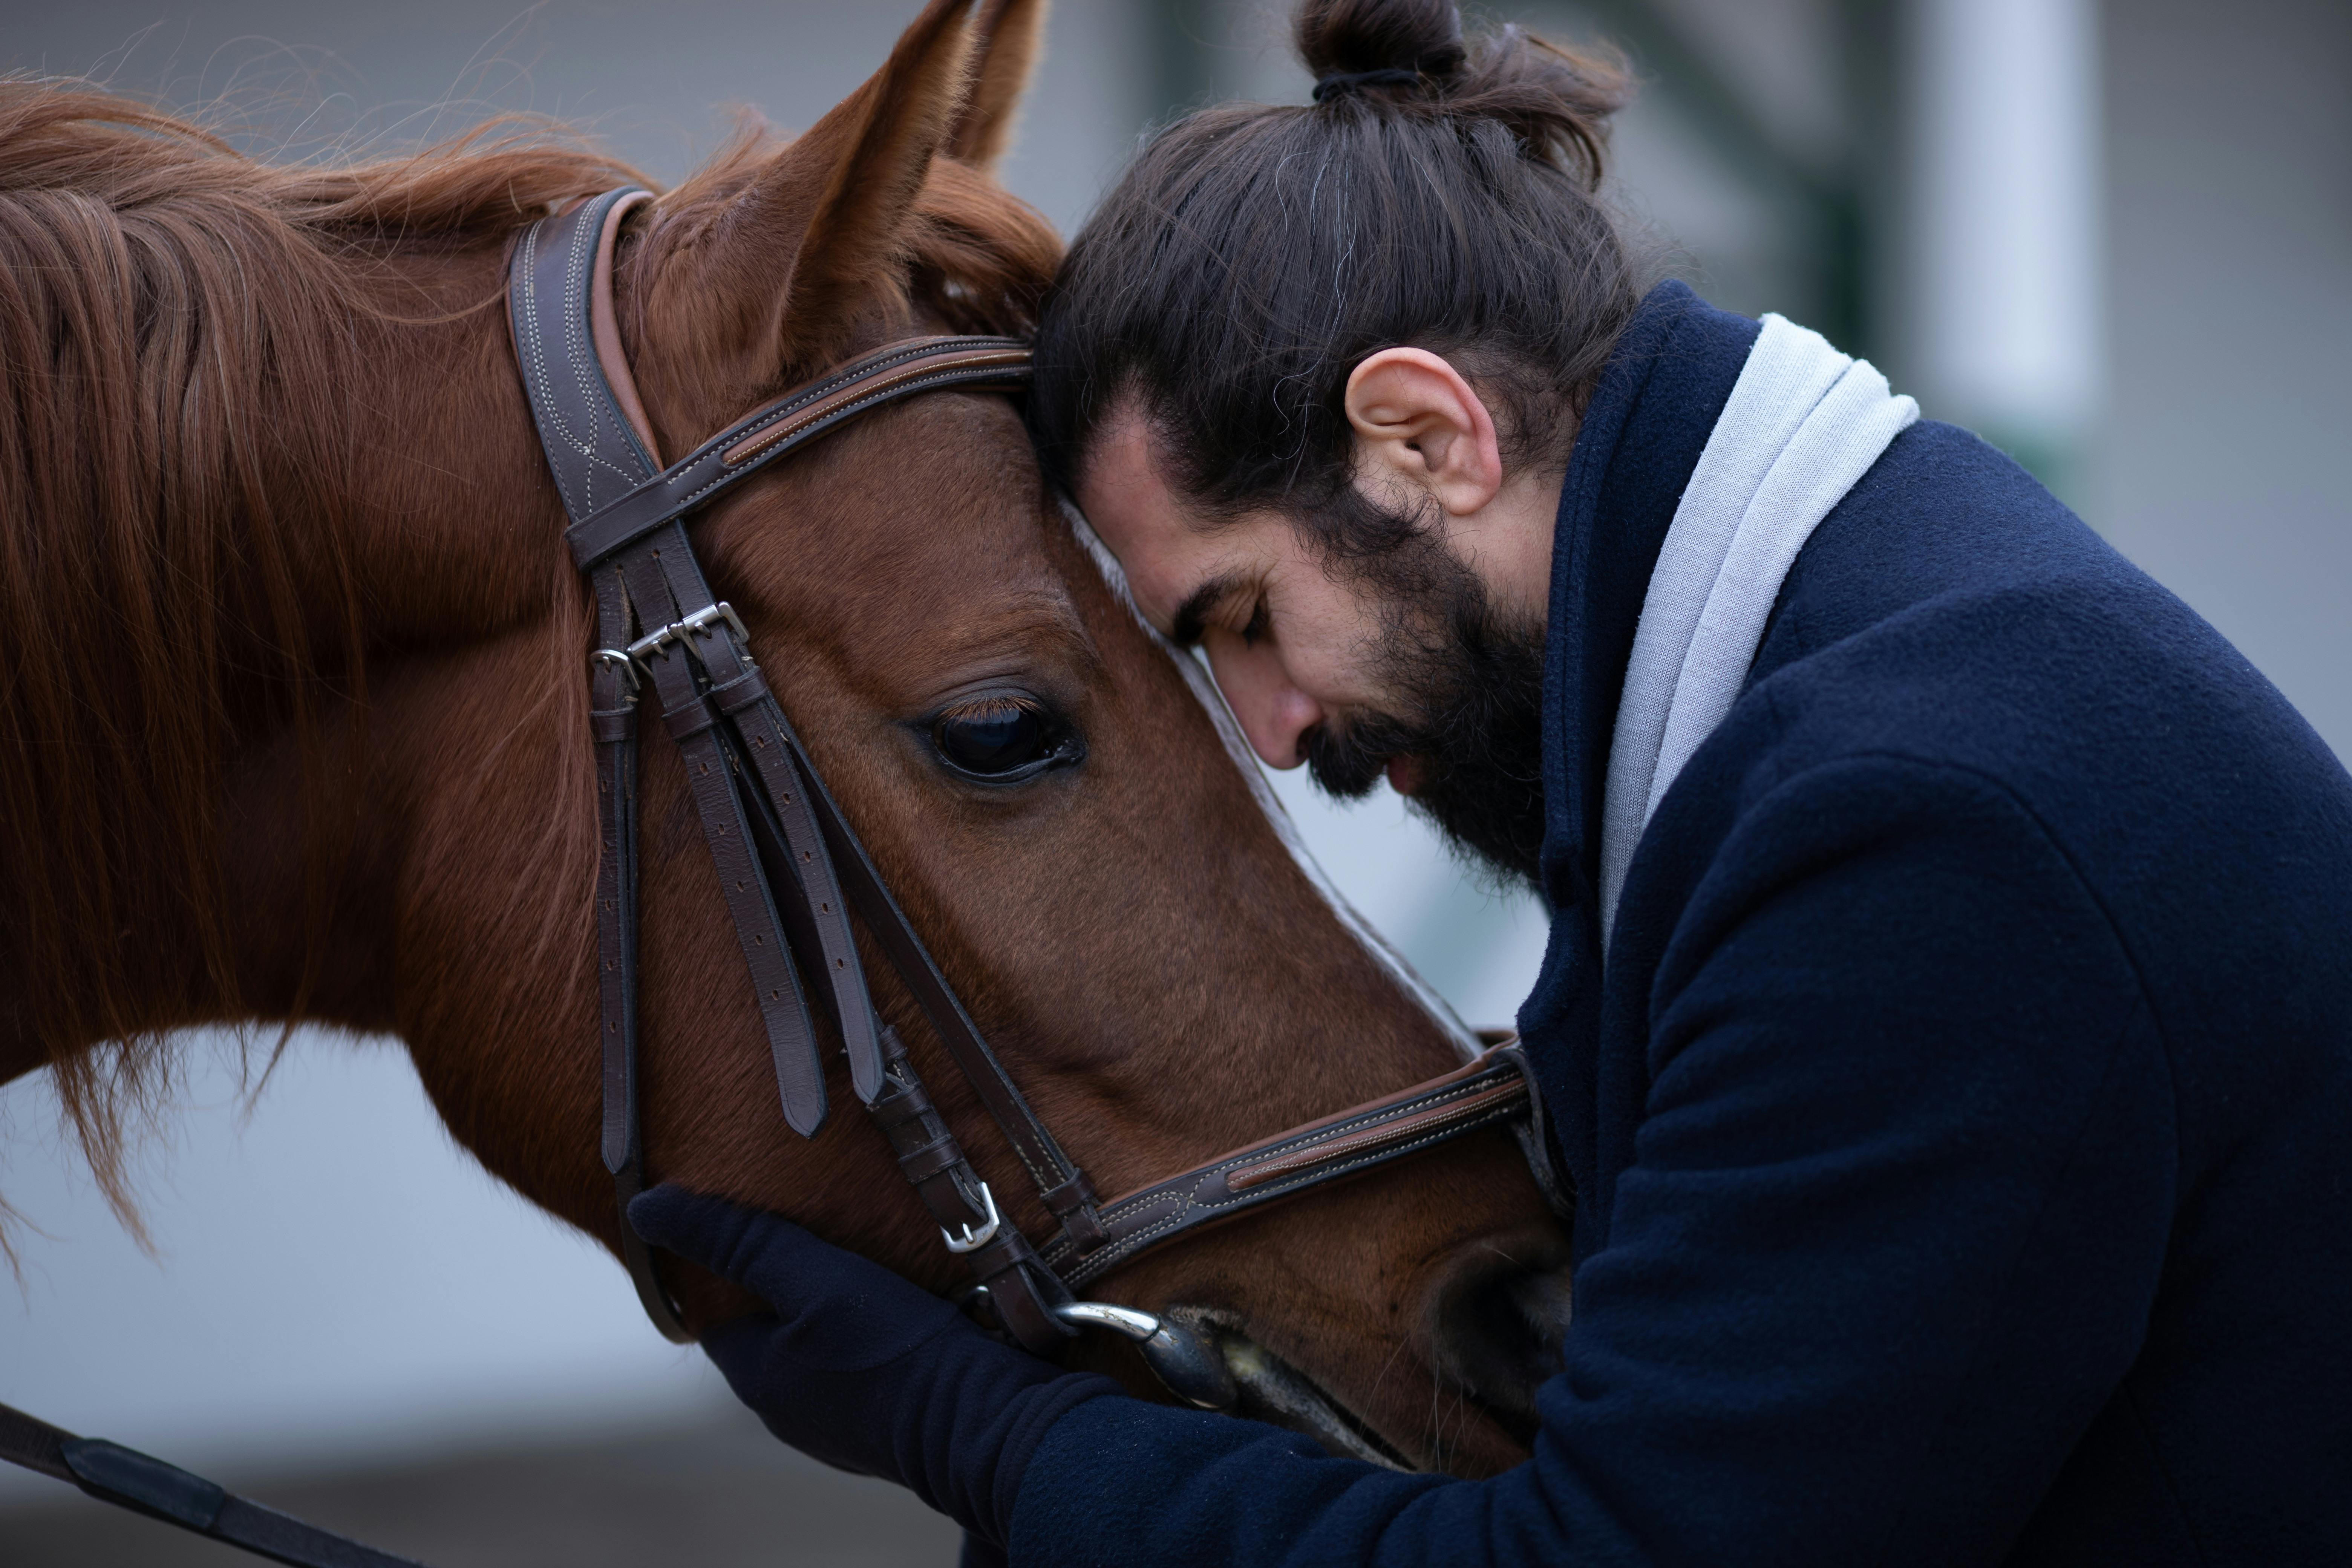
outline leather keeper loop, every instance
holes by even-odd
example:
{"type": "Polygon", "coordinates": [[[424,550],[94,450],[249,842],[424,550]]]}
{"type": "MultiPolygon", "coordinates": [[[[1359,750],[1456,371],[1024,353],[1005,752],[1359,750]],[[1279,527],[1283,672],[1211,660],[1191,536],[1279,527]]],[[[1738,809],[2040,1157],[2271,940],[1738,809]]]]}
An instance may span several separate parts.
{"type": "Polygon", "coordinates": [[[1008,1225],[994,1241],[968,1256],[974,1278],[981,1282],[991,1286],[1006,1275],[1018,1272],[1024,1264],[1036,1260],[1036,1256],[1024,1236],[1008,1225]]]}
{"type": "Polygon", "coordinates": [[[705,694],[705,699],[721,713],[730,717],[766,699],[771,693],[757,668],[747,668],[741,675],[713,688],[705,694]]]}
{"type": "Polygon", "coordinates": [[[665,710],[663,717],[666,728],[673,740],[682,744],[715,726],[719,721],[719,716],[702,697],[698,696],[680,707],[665,710]]]}
{"type": "Polygon", "coordinates": [[[1071,1242],[1081,1252],[1090,1251],[1108,1240],[1108,1236],[1097,1213],[1097,1196],[1085,1173],[1074,1166],[1068,1178],[1040,1194],[1049,1211],[1060,1220],[1071,1242]]]}
{"type": "Polygon", "coordinates": [[[1060,1215],[1064,1228],[1072,1244],[1082,1256],[1108,1242],[1109,1237],[1094,1205],[1090,1204],[1060,1215]]]}
{"type": "Polygon", "coordinates": [[[867,1109],[877,1122],[887,1131],[893,1131],[919,1118],[933,1113],[933,1107],[919,1083],[907,1085],[902,1091],[878,1099],[867,1109]]]}
{"type": "Polygon", "coordinates": [[[1069,1299],[1028,1249],[1025,1239],[1014,1232],[998,1246],[974,1255],[976,1278],[987,1289],[1000,1325],[1031,1353],[1053,1359],[1077,1331],[1052,1312],[1054,1301],[1069,1299]]]}
{"type": "Polygon", "coordinates": [[[1074,1167],[1068,1178],[1043,1191],[1040,1195],[1049,1210],[1059,1216],[1081,1206],[1091,1207],[1098,1201],[1096,1194],[1084,1172],[1074,1167]]]}
{"type": "Polygon", "coordinates": [[[957,1141],[950,1134],[899,1155],[898,1163],[902,1173],[910,1183],[919,1185],[946,1173],[965,1163],[965,1157],[957,1141]]]}
{"type": "Polygon", "coordinates": [[[592,738],[596,743],[606,744],[634,741],[636,734],[635,710],[632,707],[616,710],[592,710],[590,714],[592,738]]]}

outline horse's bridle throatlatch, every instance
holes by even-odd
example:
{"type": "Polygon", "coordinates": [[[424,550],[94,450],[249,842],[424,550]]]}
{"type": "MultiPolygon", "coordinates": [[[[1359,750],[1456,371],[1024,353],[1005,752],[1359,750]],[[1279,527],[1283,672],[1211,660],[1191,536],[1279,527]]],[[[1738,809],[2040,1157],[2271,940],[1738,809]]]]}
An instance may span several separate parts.
{"type": "MultiPolygon", "coordinates": [[[[1075,1301],[1072,1293],[1148,1249],[1195,1229],[1485,1126],[1535,1114],[1533,1089],[1515,1045],[1498,1046],[1447,1076],[1290,1131],[1107,1203],[1064,1152],[970,1018],[838,809],[751,656],[741,622],[705,583],[684,519],[759,469],[874,406],[931,390],[1020,391],[1031,374],[1028,347],[1005,337],[924,337],[897,342],[856,360],[745,417],[661,468],[620,347],[610,290],[614,251],[623,220],[649,193],[622,188],[539,222],[520,238],[510,267],[510,322],[535,420],[571,521],[566,540],[594,590],[600,641],[590,660],[602,849],[596,889],[604,1094],[603,1152],[624,1209],[643,1186],[636,1041],[637,734],[641,700],[650,695],[677,745],[763,1018],[786,1121],[802,1136],[814,1135],[828,1114],[823,1067],[808,995],[840,1034],[853,1087],[1003,1329],[1032,1352],[1051,1354],[1081,1324],[1109,1327],[1137,1341],[1172,1391],[1202,1405],[1230,1403],[1231,1384],[1213,1352],[1151,1314],[1075,1301]],[[1006,1216],[936,1110],[901,1042],[877,1016],[851,931],[855,909],[1026,1170],[1060,1229],[1041,1250],[1006,1216]]],[[[674,1341],[690,1337],[624,1214],[624,1254],[647,1314],[674,1341]]]]}

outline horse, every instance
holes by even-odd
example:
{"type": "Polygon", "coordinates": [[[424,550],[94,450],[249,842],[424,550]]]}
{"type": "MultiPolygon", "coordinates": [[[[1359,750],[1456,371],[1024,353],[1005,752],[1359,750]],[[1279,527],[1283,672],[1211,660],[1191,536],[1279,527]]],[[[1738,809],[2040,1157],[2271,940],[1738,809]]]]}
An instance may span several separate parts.
{"type": "MultiPolygon", "coordinates": [[[[81,82],[0,82],[0,343],[7,357],[0,488],[0,1083],[47,1068],[98,1179],[131,1225],[121,1144],[165,1090],[173,1030],[310,1022],[400,1040],[446,1128],[491,1173],[620,1255],[625,1238],[599,1146],[594,784],[584,676],[595,611],[561,542],[565,514],[537,442],[503,308],[509,251],[529,224],[636,176],[559,124],[494,121],[450,143],[341,166],[281,166],[242,154],[188,121],[81,82]]],[[[1457,1066],[1465,1035],[1309,874],[1200,669],[1140,623],[1100,545],[1042,478],[1012,399],[941,391],[878,410],[740,486],[693,521],[694,544],[879,872],[1030,1100],[1104,1191],[1116,1191],[1457,1066]],[[1083,739],[1083,761],[1008,788],[964,777],[940,755],[942,726],[1021,713],[1083,739]]],[[[873,77],[795,139],[755,126],[621,226],[613,266],[614,325],[655,445],[674,456],[827,367],[912,332],[1024,334],[1059,257],[1057,237],[993,178],[1039,40],[1038,0],[932,0],[873,77]]],[[[1486,1475],[1526,1458],[1538,1383],[1563,1318],[1566,1239],[1509,1133],[1492,1129],[1132,1260],[1102,1282],[1103,1299],[1212,1322],[1263,1414],[1388,1464],[1486,1475]]],[[[676,756],[649,746],[641,789],[643,1125],[648,1174],[772,1209],[943,1292],[957,1268],[871,1128],[842,1117],[805,1139],[784,1125],[761,1027],[676,756]]],[[[858,931],[877,999],[982,1173],[1012,1160],[916,1005],[858,931]]],[[[751,1309],[734,1288],[669,1260],[665,1276],[689,1330],[751,1309]]],[[[1119,1342],[1087,1339],[1068,1357],[1165,1397],[1119,1342]]],[[[1044,1207],[1000,1176],[1011,1220],[1042,1225],[1044,1207]]]]}

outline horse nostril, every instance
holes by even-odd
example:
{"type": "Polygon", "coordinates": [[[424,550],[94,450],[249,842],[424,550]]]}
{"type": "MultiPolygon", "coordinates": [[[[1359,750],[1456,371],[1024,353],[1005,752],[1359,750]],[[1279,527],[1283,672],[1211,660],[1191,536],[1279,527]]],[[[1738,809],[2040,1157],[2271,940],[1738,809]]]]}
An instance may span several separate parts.
{"type": "Polygon", "coordinates": [[[1531,1443],[1537,1424],[1534,1392],[1560,1368],[1560,1346],[1570,1318],[1569,1273],[1564,1269],[1538,1270],[1496,1257],[1492,1267],[1460,1269],[1441,1291],[1433,1325],[1441,1373],[1470,1394],[1520,1441],[1531,1443]]]}

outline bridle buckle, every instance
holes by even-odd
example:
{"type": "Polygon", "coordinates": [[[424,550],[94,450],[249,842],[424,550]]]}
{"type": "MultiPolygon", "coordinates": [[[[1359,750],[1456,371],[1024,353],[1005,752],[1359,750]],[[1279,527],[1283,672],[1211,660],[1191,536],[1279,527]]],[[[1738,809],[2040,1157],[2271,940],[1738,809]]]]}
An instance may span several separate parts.
{"type": "Polygon", "coordinates": [[[1002,1227],[1003,1221],[987,1183],[983,1179],[979,1184],[986,1221],[976,1232],[969,1222],[963,1227],[961,1238],[942,1226],[940,1231],[945,1247],[950,1253],[961,1255],[976,1251],[994,1239],[1002,1227]]]}
{"type": "MultiPolygon", "coordinates": [[[[730,603],[721,601],[703,607],[629,644],[625,654],[631,660],[643,660],[661,652],[672,641],[683,641],[686,637],[709,636],[713,626],[724,622],[740,644],[749,645],[748,631],[730,603]]],[[[610,650],[598,650],[600,656],[610,650]]]]}
{"type": "Polygon", "coordinates": [[[590,658],[592,664],[608,664],[617,668],[626,684],[628,700],[634,704],[641,689],[641,680],[636,662],[627,651],[600,647],[591,652],[590,658]]]}

